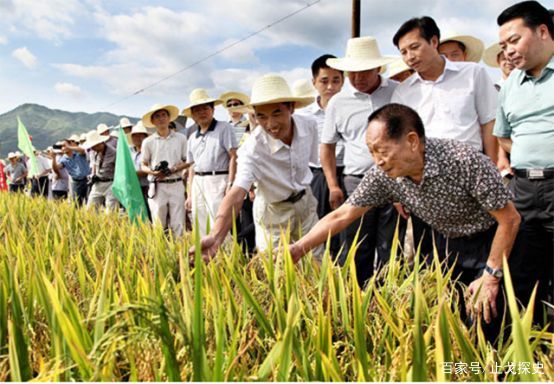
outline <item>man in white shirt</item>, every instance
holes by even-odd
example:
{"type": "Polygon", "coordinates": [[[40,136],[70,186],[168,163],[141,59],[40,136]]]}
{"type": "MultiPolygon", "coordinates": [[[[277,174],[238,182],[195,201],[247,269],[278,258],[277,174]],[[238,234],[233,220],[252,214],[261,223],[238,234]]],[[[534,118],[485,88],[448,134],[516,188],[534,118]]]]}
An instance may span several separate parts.
{"type": "Polygon", "coordinates": [[[207,233],[208,223],[212,226],[220,204],[226,192],[232,184],[236,171],[236,151],[238,144],[233,130],[233,126],[226,122],[218,121],[214,118],[214,112],[215,106],[221,104],[221,100],[210,98],[204,89],[199,88],[192,91],[190,97],[190,105],[183,110],[183,114],[188,117],[192,117],[195,122],[192,133],[188,140],[187,147],[187,163],[193,164],[188,180],[190,194],[187,199],[186,207],[192,209],[192,218],[193,227],[198,220],[198,228],[202,237],[207,233]]]}
{"type": "MultiPolygon", "coordinates": [[[[232,188],[225,196],[219,208],[213,228],[201,241],[203,257],[206,262],[214,256],[230,230],[235,213],[240,212],[245,197],[253,182],[257,182],[257,192],[254,204],[254,216],[256,228],[256,244],[259,251],[278,246],[281,231],[285,231],[290,227],[291,239],[297,239],[312,228],[318,220],[316,210],[317,203],[311,191],[310,184],[312,177],[308,162],[317,160],[317,127],[313,120],[293,115],[295,108],[301,108],[313,103],[313,97],[294,97],[286,81],[278,75],[267,75],[258,79],[253,86],[250,107],[254,108],[256,117],[261,128],[255,130],[239,150],[237,172],[232,188]]],[[[323,248],[319,247],[313,254],[320,255],[323,248]]]]}
{"type": "Polygon", "coordinates": [[[183,182],[180,174],[183,169],[187,168],[186,157],[187,140],[186,136],[169,130],[169,123],[175,120],[179,114],[179,110],[176,106],[155,104],[142,118],[143,125],[147,128],[156,128],[156,132],[144,140],[142,144],[142,170],[147,173],[150,184],[149,189],[148,202],[154,224],[159,222],[164,228],[169,227],[175,236],[182,236],[185,220],[184,201],[185,191],[183,182]]]}
{"type": "MultiPolygon", "coordinates": [[[[49,160],[42,153],[35,149],[34,152],[36,158],[38,169],[38,174],[34,175],[31,179],[31,196],[35,196],[42,195],[44,198],[48,197],[49,185],[49,181],[48,176],[51,171],[51,165],[49,160]]],[[[27,169],[30,169],[30,161],[28,158],[27,162],[27,169]]]]}
{"type": "MultiPolygon", "coordinates": [[[[347,72],[352,89],[344,89],[331,98],[325,111],[325,121],[321,137],[320,154],[321,162],[329,188],[331,209],[336,209],[344,202],[345,196],[336,176],[336,145],[340,140],[344,145],[344,185],[347,196],[351,195],[373,164],[372,158],[365,143],[365,135],[367,128],[367,119],[373,111],[389,103],[397,82],[379,76],[381,67],[393,62],[396,58],[384,57],[380,53],[377,42],[374,37],[361,37],[348,40],[345,58],[327,59],[326,63],[332,68],[347,72]]],[[[349,226],[342,234],[344,250],[339,257],[339,263],[343,264],[359,229],[360,233],[358,239],[359,243],[355,258],[358,281],[362,286],[372,275],[376,249],[377,247],[380,262],[384,262],[390,254],[390,244],[394,231],[396,220],[392,207],[388,206],[369,213],[349,226]]]]}

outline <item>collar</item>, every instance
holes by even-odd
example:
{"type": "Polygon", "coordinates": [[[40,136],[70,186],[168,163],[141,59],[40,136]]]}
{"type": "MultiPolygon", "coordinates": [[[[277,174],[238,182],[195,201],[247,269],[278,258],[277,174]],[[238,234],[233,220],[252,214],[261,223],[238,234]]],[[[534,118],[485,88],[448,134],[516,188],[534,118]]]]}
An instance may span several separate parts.
{"type": "Polygon", "coordinates": [[[437,161],[437,150],[436,145],[433,139],[427,138],[424,149],[425,151],[424,155],[425,157],[424,170],[423,181],[430,177],[434,177],[439,175],[441,170],[440,164],[437,161]]]}
{"type": "Polygon", "coordinates": [[[548,71],[554,71],[554,55],[553,55],[543,69],[538,77],[535,77],[527,75],[526,71],[520,70],[519,69],[518,76],[518,82],[521,86],[524,82],[528,80],[533,81],[538,81],[543,78],[548,71]]]}
{"type": "Polygon", "coordinates": [[[205,136],[208,132],[214,131],[217,124],[217,120],[214,118],[213,118],[209,126],[207,131],[204,133],[201,132],[201,128],[197,123],[197,127],[196,136],[197,138],[201,136],[205,136]]]}
{"type": "MultiPolygon", "coordinates": [[[[455,62],[448,60],[444,55],[440,55],[445,62],[445,66],[443,71],[437,79],[432,83],[437,83],[443,80],[445,75],[447,71],[457,72],[460,71],[460,66],[455,62]]],[[[417,81],[424,82],[430,82],[422,78],[418,72],[416,72],[406,80],[410,85],[414,85],[417,81]]]]}
{"type": "Polygon", "coordinates": [[[321,113],[324,113],[324,111],[320,105],[319,103],[321,98],[320,96],[317,96],[316,100],[306,109],[311,113],[309,114],[317,115],[321,113]]]}
{"type": "Polygon", "coordinates": [[[159,135],[157,131],[154,134],[150,135],[157,139],[165,139],[172,138],[175,134],[175,132],[170,129],[169,128],[169,133],[167,137],[165,138],[159,135]]]}

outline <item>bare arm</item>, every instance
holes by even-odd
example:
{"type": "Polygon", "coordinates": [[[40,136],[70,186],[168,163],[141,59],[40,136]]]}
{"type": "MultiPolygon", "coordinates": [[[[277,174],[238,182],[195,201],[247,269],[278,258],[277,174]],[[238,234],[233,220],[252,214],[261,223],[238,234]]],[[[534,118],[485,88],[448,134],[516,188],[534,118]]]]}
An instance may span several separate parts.
{"type": "Polygon", "coordinates": [[[493,131],[495,120],[493,120],[485,124],[481,125],[481,133],[483,145],[484,153],[490,157],[494,164],[498,164],[498,142],[492,133],[493,131]]]}
{"type": "Polygon", "coordinates": [[[348,204],[342,204],[339,208],[328,214],[319,221],[308,233],[295,243],[290,246],[290,251],[294,261],[297,262],[305,254],[310,250],[326,241],[328,236],[332,236],[340,232],[357,219],[373,208],[369,207],[358,207],[348,204]]]}
{"type": "Polygon", "coordinates": [[[506,138],[498,137],[498,141],[500,145],[501,148],[507,153],[511,153],[512,142],[511,138],[506,138]]]}
{"type": "MultiPolygon", "coordinates": [[[[502,269],[503,255],[508,259],[518,232],[521,218],[513,203],[509,202],[506,206],[498,210],[489,212],[496,220],[498,225],[487,261],[487,265],[494,269],[502,269]]],[[[482,314],[486,323],[490,323],[491,319],[498,315],[496,304],[501,279],[495,277],[485,272],[481,277],[472,282],[469,286],[469,291],[473,298],[466,305],[466,309],[469,314],[474,314],[477,318],[482,314]]]]}
{"type": "Polygon", "coordinates": [[[230,186],[233,182],[235,178],[237,167],[237,152],[236,148],[234,148],[229,151],[230,161],[229,170],[228,187],[228,191],[230,186]]]}
{"type": "Polygon", "coordinates": [[[79,153],[83,155],[87,154],[86,153],[86,150],[83,148],[79,146],[71,146],[66,143],[68,142],[65,142],[64,146],[72,151],[79,153]]]}
{"type": "Polygon", "coordinates": [[[344,194],[339,185],[336,174],[336,157],[335,152],[336,144],[326,144],[322,143],[320,146],[320,159],[321,163],[330,193],[329,196],[330,205],[332,209],[337,209],[344,201],[344,194]]]}

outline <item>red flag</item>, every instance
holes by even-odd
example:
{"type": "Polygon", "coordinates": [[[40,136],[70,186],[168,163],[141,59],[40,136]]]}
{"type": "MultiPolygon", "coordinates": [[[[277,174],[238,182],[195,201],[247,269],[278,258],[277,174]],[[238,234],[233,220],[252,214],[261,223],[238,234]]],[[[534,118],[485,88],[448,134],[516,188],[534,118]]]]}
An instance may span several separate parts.
{"type": "Polygon", "coordinates": [[[8,189],[6,177],[4,171],[4,166],[1,160],[0,163],[0,191],[7,191],[8,189]]]}

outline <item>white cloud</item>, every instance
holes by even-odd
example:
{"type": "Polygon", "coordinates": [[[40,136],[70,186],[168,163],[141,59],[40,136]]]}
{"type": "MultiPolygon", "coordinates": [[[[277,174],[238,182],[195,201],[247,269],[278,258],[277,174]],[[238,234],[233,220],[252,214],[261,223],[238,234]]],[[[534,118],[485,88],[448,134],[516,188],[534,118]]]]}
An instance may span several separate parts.
{"type": "Polygon", "coordinates": [[[56,92],[61,94],[68,95],[74,98],[81,98],[83,97],[83,93],[81,89],[77,86],[71,83],[63,82],[59,82],[55,84],[54,88],[56,92]]]}
{"type": "Polygon", "coordinates": [[[37,63],[37,59],[27,48],[27,47],[16,48],[12,53],[12,57],[13,57],[18,60],[26,67],[30,69],[32,69],[36,67],[37,63]]]}

